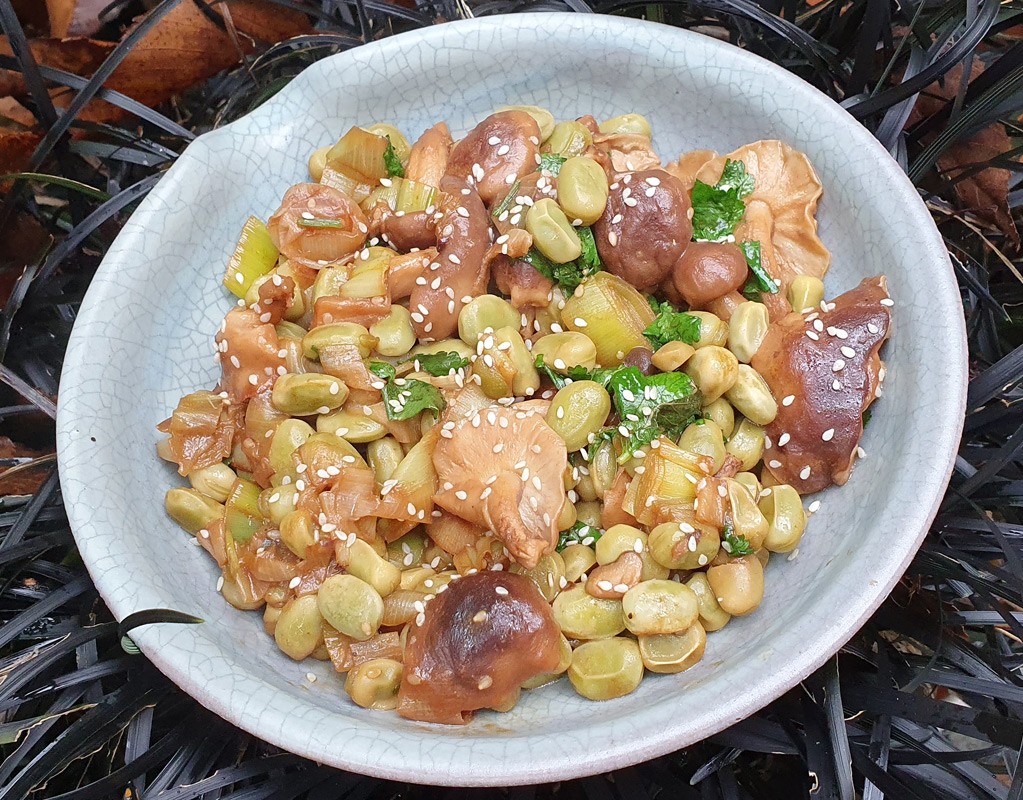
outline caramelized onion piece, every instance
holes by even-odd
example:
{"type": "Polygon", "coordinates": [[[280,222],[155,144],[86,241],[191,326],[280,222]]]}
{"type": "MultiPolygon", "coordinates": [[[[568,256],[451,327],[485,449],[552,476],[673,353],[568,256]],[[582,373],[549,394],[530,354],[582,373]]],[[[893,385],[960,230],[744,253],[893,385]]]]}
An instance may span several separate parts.
{"type": "Polygon", "coordinates": [[[461,181],[453,178],[443,178],[440,188],[444,194],[439,207],[440,218],[437,222],[438,256],[425,273],[426,283],[414,285],[410,297],[409,306],[416,335],[422,342],[447,338],[456,332],[458,313],[468,300],[486,291],[489,275],[485,257],[490,244],[490,231],[487,212],[475,190],[461,181]]]}
{"type": "Polygon", "coordinates": [[[688,193],[680,181],[662,169],[622,174],[611,185],[608,202],[603,215],[593,226],[595,241],[600,256],[609,271],[641,290],[650,290],[665,280],[690,242],[692,234],[690,215],[691,205],[688,193]]]}
{"type": "Polygon", "coordinates": [[[474,711],[485,708],[508,709],[516,700],[522,683],[535,675],[555,670],[560,660],[560,633],[549,606],[531,579],[511,573],[487,571],[452,581],[444,592],[435,596],[410,628],[404,654],[405,667],[399,692],[398,714],[408,719],[460,725],[469,721],[474,711]]]}
{"type": "Polygon", "coordinates": [[[281,368],[285,368],[286,362],[274,325],[270,323],[270,316],[268,312],[265,318],[251,309],[235,307],[229,311],[216,337],[222,371],[221,390],[226,391],[233,402],[248,400],[258,392],[260,388],[275,381],[281,368]]]}
{"type": "Polygon", "coordinates": [[[328,262],[343,259],[362,247],[368,231],[367,219],[355,202],[342,192],[327,185],[315,184],[296,184],[286,192],[278,209],[269,219],[267,226],[272,241],[284,255],[314,269],[320,261],[328,262]],[[303,224],[323,219],[341,227],[309,227],[303,224]]]}
{"type": "Polygon", "coordinates": [[[878,353],[890,330],[890,302],[884,277],[871,278],[827,304],[828,311],[818,311],[805,316],[794,313],[771,325],[766,338],[751,363],[765,379],[778,403],[778,416],[766,430],[771,443],[764,455],[765,464],[777,483],[789,483],[802,494],[819,491],[834,483],[841,485],[847,481],[863,430],[863,413],[879,393],[884,369],[878,353]]]}
{"type": "Polygon", "coordinates": [[[519,563],[532,569],[542,555],[553,550],[557,540],[557,521],[566,500],[563,477],[567,462],[567,451],[563,440],[545,423],[543,410],[493,406],[481,410],[471,416],[443,423],[449,435],[439,437],[433,459],[441,489],[434,498],[439,506],[469,521],[493,531],[519,563]]]}
{"type": "Polygon", "coordinates": [[[479,195],[487,205],[504,198],[514,181],[536,170],[538,162],[540,130],[534,118],[524,111],[508,110],[492,114],[477,125],[453,149],[447,170],[449,175],[475,182],[479,195]]]}
{"type": "Polygon", "coordinates": [[[178,465],[180,474],[184,475],[220,462],[231,454],[234,438],[240,426],[243,406],[230,403],[213,392],[199,391],[182,397],[171,417],[157,425],[158,430],[170,435],[169,446],[173,459],[178,465]]]}

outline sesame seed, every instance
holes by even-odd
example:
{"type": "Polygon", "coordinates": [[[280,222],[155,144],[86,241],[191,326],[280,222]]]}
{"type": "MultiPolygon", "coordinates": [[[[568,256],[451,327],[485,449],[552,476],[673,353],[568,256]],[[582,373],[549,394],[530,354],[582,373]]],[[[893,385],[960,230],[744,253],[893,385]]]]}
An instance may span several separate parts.
{"type": "Polygon", "coordinates": [[[841,359],[837,359],[834,363],[832,367],[833,372],[838,372],[842,370],[845,366],[845,361],[841,359]]]}
{"type": "Polygon", "coordinates": [[[534,475],[531,480],[532,484],[537,491],[542,491],[542,481],[538,475],[534,475]]]}
{"type": "Polygon", "coordinates": [[[878,326],[873,323],[868,323],[867,328],[868,332],[872,334],[876,334],[880,332],[878,326]]]}
{"type": "Polygon", "coordinates": [[[819,319],[813,321],[813,325],[814,329],[818,332],[824,332],[825,328],[823,322],[819,319]]]}
{"type": "Polygon", "coordinates": [[[843,355],[847,358],[852,358],[855,356],[855,352],[852,348],[847,346],[843,346],[840,350],[843,355]]]}
{"type": "Polygon", "coordinates": [[[894,301],[889,298],[884,298],[879,301],[881,305],[888,307],[894,306],[894,301]]]}
{"type": "Polygon", "coordinates": [[[836,378],[832,383],[832,389],[835,391],[839,391],[842,387],[841,381],[836,378]]]}
{"type": "Polygon", "coordinates": [[[795,395],[788,395],[782,399],[782,405],[787,407],[792,405],[795,399],[795,395]]]}
{"type": "Polygon", "coordinates": [[[780,435],[777,443],[780,448],[786,445],[791,438],[789,433],[785,432],[780,435]]]}
{"type": "Polygon", "coordinates": [[[771,460],[768,464],[769,468],[776,469],[781,468],[782,464],[779,460],[771,460]]]}
{"type": "Polygon", "coordinates": [[[299,576],[295,576],[290,580],[288,585],[290,589],[294,589],[298,587],[301,583],[301,579],[299,576]]]}
{"type": "Polygon", "coordinates": [[[608,234],[608,241],[611,246],[614,247],[618,244],[618,237],[616,231],[610,231],[608,234]]]}
{"type": "Polygon", "coordinates": [[[811,473],[811,469],[809,465],[807,465],[800,471],[799,476],[801,480],[806,480],[810,477],[811,473]]]}
{"type": "Polygon", "coordinates": [[[834,436],[835,431],[832,427],[823,432],[821,436],[822,440],[826,442],[831,441],[834,436]]]}
{"type": "Polygon", "coordinates": [[[497,595],[503,596],[507,596],[509,593],[505,587],[502,586],[498,586],[494,588],[497,595]]]}
{"type": "Polygon", "coordinates": [[[807,511],[812,514],[817,512],[821,505],[821,500],[813,500],[809,505],[807,511]]]}
{"type": "Polygon", "coordinates": [[[456,498],[463,501],[466,500],[468,496],[466,492],[462,490],[455,491],[456,498]]]}
{"type": "Polygon", "coordinates": [[[809,338],[814,341],[819,341],[819,335],[812,330],[805,331],[805,335],[809,338]]]}
{"type": "Polygon", "coordinates": [[[856,449],[857,456],[862,459],[866,457],[866,453],[863,449],[863,448],[858,446],[856,449]]]}

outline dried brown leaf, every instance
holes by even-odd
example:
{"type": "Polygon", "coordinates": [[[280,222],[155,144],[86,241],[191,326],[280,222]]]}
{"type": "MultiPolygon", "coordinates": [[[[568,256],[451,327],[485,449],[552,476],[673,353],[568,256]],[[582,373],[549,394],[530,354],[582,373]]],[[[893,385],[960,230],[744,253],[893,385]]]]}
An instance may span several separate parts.
{"type": "MultiPolygon", "coordinates": [[[[9,468],[0,468],[0,496],[32,494],[39,489],[47,475],[46,465],[53,466],[49,462],[45,462],[38,467],[22,468],[13,469],[9,468]]],[[[27,458],[37,458],[50,454],[45,451],[31,449],[4,436],[0,436],[0,459],[27,458]]]]}
{"type": "MultiPolygon", "coordinates": [[[[1020,235],[1008,207],[1008,197],[1011,172],[1003,168],[989,167],[970,174],[975,168],[1012,149],[1012,144],[1002,125],[995,123],[957,142],[938,159],[938,168],[953,185],[953,189],[964,210],[972,213],[979,219],[1002,232],[1016,247],[1020,248],[1020,235]]],[[[964,70],[962,64],[957,64],[941,81],[930,85],[921,94],[907,122],[908,129],[944,109],[957,94],[964,70]]],[[[974,59],[970,74],[971,81],[983,72],[984,66],[978,59],[974,59]]],[[[922,138],[923,145],[933,140],[933,134],[922,138]]]]}
{"type": "Polygon", "coordinates": [[[101,27],[99,16],[100,12],[109,4],[109,0],[46,0],[45,4],[48,10],[51,36],[62,38],[70,36],[90,36],[96,33],[101,27]]]}
{"type": "MultiPolygon", "coordinates": [[[[114,48],[114,44],[90,39],[78,38],[64,39],[44,38],[31,41],[30,48],[37,62],[43,65],[73,73],[85,77],[89,77],[114,48]]],[[[19,73],[12,70],[0,70],[0,95],[9,95],[22,96],[26,91],[24,83],[19,73]]],[[[0,40],[0,54],[10,56],[14,55],[5,35],[0,40]]]]}

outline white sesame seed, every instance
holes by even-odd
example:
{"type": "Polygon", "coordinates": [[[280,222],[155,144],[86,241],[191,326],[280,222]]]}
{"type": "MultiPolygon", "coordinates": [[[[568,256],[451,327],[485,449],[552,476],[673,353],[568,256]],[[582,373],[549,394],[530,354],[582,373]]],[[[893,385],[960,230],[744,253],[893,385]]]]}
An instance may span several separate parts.
{"type": "Polygon", "coordinates": [[[787,444],[791,437],[789,433],[785,432],[779,436],[777,443],[779,447],[783,447],[787,444]]]}
{"type": "Polygon", "coordinates": [[[501,596],[507,596],[509,593],[505,587],[501,586],[497,586],[495,589],[495,593],[501,596]]]}
{"type": "Polygon", "coordinates": [[[782,400],[782,405],[788,407],[786,406],[791,406],[795,399],[795,395],[787,395],[782,400]]]}
{"type": "Polygon", "coordinates": [[[855,356],[855,352],[853,348],[846,346],[842,346],[840,350],[843,355],[847,358],[852,358],[855,356]]]}
{"type": "Polygon", "coordinates": [[[811,330],[805,331],[805,335],[809,338],[814,341],[819,341],[819,335],[811,330]]]}
{"type": "Polygon", "coordinates": [[[834,436],[835,431],[832,427],[823,432],[821,436],[822,440],[826,442],[831,441],[834,436]]]}
{"type": "Polygon", "coordinates": [[[880,332],[878,326],[873,323],[868,323],[867,328],[868,332],[872,334],[876,334],[880,332]]]}
{"type": "Polygon", "coordinates": [[[842,387],[840,380],[836,378],[832,383],[832,389],[835,391],[839,391],[842,387]]]}
{"type": "Polygon", "coordinates": [[[879,301],[881,305],[888,307],[894,306],[894,301],[889,298],[884,298],[879,301]]]}
{"type": "Polygon", "coordinates": [[[811,473],[811,469],[809,465],[807,465],[800,471],[799,476],[801,480],[806,480],[810,477],[811,473]]]}
{"type": "Polygon", "coordinates": [[[845,361],[841,359],[837,359],[834,363],[832,367],[833,372],[838,372],[842,370],[845,366],[845,361]]]}
{"type": "Polygon", "coordinates": [[[813,500],[809,505],[807,511],[812,514],[817,512],[821,505],[821,500],[813,500]]]}
{"type": "Polygon", "coordinates": [[[781,468],[782,464],[779,460],[771,460],[768,464],[769,468],[776,469],[781,468]]]}
{"type": "Polygon", "coordinates": [[[460,500],[467,500],[468,495],[464,490],[459,490],[455,492],[456,499],[457,498],[460,500]]]}

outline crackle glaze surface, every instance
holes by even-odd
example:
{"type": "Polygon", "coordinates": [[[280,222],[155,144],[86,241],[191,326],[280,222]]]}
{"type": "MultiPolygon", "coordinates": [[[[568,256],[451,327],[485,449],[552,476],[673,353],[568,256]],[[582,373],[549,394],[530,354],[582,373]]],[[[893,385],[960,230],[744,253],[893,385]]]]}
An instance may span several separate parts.
{"type": "Polygon", "coordinates": [[[61,484],[81,553],[103,596],[118,618],[141,609],[167,606],[205,618],[198,626],[152,625],[132,634],[147,656],[186,691],[225,718],[268,741],[318,761],[387,778],[457,785],[502,785],[548,781],[603,771],[643,760],[706,737],[758,709],[812,671],[849,638],[890,590],[920,543],[946,483],[961,430],[967,369],[964,330],[956,284],[938,234],[912,186],[873,138],[834,103],[776,66],[718,41],[651,23],[589,15],[521,15],[454,23],[384,40],[317,63],[258,111],[193,143],[138,209],[108,252],[82,307],[66,357],[60,392],[59,447],[61,484]],[[181,479],[155,456],[156,426],[183,394],[216,382],[212,337],[231,302],[218,281],[246,215],[269,216],[288,185],[304,179],[307,154],[360,122],[392,121],[412,139],[441,117],[457,136],[494,107],[505,103],[536,103],[563,118],[640,111],[653,121],[656,149],[666,160],[685,150],[710,147],[722,152],[761,138],[780,138],[808,153],[826,188],[820,211],[820,234],[835,256],[827,287],[831,296],[876,273],[887,273],[896,305],[886,388],[862,443],[868,455],[845,488],[827,492],[795,560],[772,559],[762,608],[710,637],[704,661],[681,676],[649,676],[637,692],[620,700],[593,704],[576,696],[565,681],[526,694],[511,714],[482,713],[466,728],[431,726],[353,707],[327,664],[294,664],[262,632],[260,614],[235,611],[215,592],[216,566],[163,514],[163,492],[181,479]]]}

